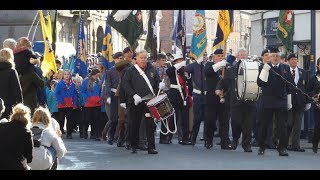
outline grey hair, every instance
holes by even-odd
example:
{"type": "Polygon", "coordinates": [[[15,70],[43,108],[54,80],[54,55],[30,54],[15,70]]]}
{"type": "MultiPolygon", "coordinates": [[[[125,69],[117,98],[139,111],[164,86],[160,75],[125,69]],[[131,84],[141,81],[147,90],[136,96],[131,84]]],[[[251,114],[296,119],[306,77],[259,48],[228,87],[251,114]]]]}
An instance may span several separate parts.
{"type": "Polygon", "coordinates": [[[146,50],[142,49],[144,50],[140,50],[136,52],[136,58],[139,54],[143,54],[147,56],[147,54],[148,54],[146,50]]]}
{"type": "Polygon", "coordinates": [[[7,38],[9,39],[5,39],[3,42],[3,48],[9,48],[13,50],[13,48],[14,50],[17,44],[16,40],[11,38],[7,38]]]}
{"type": "Polygon", "coordinates": [[[243,51],[247,53],[249,52],[245,49],[247,48],[242,47],[240,48],[239,48],[236,55],[238,56],[241,51],[243,51]]]}
{"type": "Polygon", "coordinates": [[[77,82],[82,82],[83,80],[83,78],[77,74],[74,78],[73,76],[72,79],[74,83],[77,82]]]}

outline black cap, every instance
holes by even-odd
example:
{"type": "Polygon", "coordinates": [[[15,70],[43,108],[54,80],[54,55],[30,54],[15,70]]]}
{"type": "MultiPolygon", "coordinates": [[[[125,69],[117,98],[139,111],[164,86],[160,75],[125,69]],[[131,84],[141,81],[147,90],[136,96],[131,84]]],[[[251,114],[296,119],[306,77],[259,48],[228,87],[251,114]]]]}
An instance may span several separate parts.
{"type": "Polygon", "coordinates": [[[216,54],[214,55],[219,54],[223,54],[223,49],[216,49],[213,54],[216,54]]]}
{"type": "Polygon", "coordinates": [[[124,54],[128,52],[131,51],[130,47],[126,47],[123,51],[123,55],[124,54]]]}
{"type": "Polygon", "coordinates": [[[297,56],[293,53],[292,53],[288,55],[287,60],[290,60],[292,58],[297,58],[297,56]]]}
{"type": "Polygon", "coordinates": [[[112,58],[113,56],[113,59],[116,59],[120,57],[121,56],[123,56],[122,52],[115,52],[117,53],[113,54],[112,58]]]}
{"type": "Polygon", "coordinates": [[[278,48],[276,47],[272,47],[274,48],[270,48],[270,53],[279,53],[280,52],[278,48]]]}
{"type": "Polygon", "coordinates": [[[270,50],[268,49],[264,49],[261,54],[261,56],[264,56],[265,53],[270,53],[270,50]]]}

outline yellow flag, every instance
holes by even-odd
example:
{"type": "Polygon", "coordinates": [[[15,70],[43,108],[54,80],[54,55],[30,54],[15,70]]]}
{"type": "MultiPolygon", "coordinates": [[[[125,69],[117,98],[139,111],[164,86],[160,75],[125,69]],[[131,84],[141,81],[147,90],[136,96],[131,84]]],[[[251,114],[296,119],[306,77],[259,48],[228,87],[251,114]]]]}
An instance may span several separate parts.
{"type": "Polygon", "coordinates": [[[52,48],[52,39],[51,20],[50,15],[47,15],[47,22],[45,21],[42,10],[39,10],[39,13],[42,31],[44,44],[45,50],[44,49],[43,61],[41,67],[42,73],[43,71],[43,76],[46,76],[50,71],[51,70],[55,72],[57,71],[55,60],[54,52],[52,48]]]}
{"type": "Polygon", "coordinates": [[[233,10],[220,10],[219,13],[218,22],[217,26],[216,37],[213,44],[213,48],[220,45],[220,44],[225,43],[228,38],[229,34],[233,31],[233,10]]]}

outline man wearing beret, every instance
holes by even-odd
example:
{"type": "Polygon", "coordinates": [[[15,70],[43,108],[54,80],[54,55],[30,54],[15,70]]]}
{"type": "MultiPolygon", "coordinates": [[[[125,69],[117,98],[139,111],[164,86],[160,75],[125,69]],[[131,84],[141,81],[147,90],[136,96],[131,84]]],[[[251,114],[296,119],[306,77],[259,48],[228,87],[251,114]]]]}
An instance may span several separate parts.
{"type": "Polygon", "coordinates": [[[288,153],[286,151],[288,138],[287,137],[287,131],[286,122],[288,118],[288,112],[292,107],[291,99],[290,88],[288,84],[284,82],[283,78],[291,82],[294,81],[290,75],[290,67],[284,64],[280,63],[280,54],[278,48],[272,48],[270,52],[271,63],[266,63],[259,67],[259,74],[257,79],[257,83],[259,87],[261,87],[262,92],[261,95],[261,115],[258,140],[259,146],[258,155],[264,155],[266,144],[265,142],[267,134],[267,128],[272,121],[269,120],[275,115],[275,121],[276,131],[275,133],[279,139],[279,144],[277,148],[280,156],[288,156],[288,153]]]}
{"type": "Polygon", "coordinates": [[[229,103],[220,103],[220,98],[215,92],[217,85],[221,78],[221,69],[226,66],[227,62],[224,58],[223,49],[216,49],[213,54],[213,62],[207,62],[205,66],[206,83],[207,87],[206,101],[205,114],[206,116],[205,121],[204,128],[206,132],[205,143],[205,147],[208,149],[212,148],[213,139],[216,121],[219,118],[219,133],[221,141],[220,146],[221,144],[221,149],[231,150],[231,147],[228,142],[229,123],[230,115],[230,107],[229,103]]]}
{"type": "MultiPolygon", "coordinates": [[[[288,144],[288,150],[290,150],[300,152],[305,152],[305,150],[300,147],[300,143],[301,125],[303,116],[305,111],[309,109],[310,109],[311,105],[308,101],[306,97],[297,90],[293,88],[291,88],[292,102],[292,107],[293,108],[288,111],[288,135],[289,139],[288,144]]],[[[308,81],[308,77],[305,71],[297,66],[298,59],[297,58],[295,54],[289,54],[287,58],[290,68],[290,74],[294,80],[294,85],[298,88],[304,92],[306,91],[306,84],[308,81]]]]}

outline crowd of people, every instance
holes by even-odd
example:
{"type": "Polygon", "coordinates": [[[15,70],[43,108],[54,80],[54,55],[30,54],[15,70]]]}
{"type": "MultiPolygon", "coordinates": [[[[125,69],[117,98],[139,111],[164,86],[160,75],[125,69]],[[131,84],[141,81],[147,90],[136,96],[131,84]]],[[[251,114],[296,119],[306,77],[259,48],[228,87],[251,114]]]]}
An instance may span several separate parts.
{"type": "Polygon", "coordinates": [[[0,169],[41,169],[56,169],[57,163],[57,158],[61,158],[67,152],[61,137],[72,139],[78,130],[80,138],[89,139],[100,141],[105,140],[112,146],[115,142],[118,147],[124,147],[135,154],[139,150],[146,151],[150,154],[157,154],[155,139],[156,125],[152,113],[146,104],[150,98],[145,97],[156,97],[158,91],[167,96],[176,114],[168,118],[168,124],[161,123],[161,132],[169,131],[169,133],[161,133],[159,144],[171,144],[175,128],[177,128],[178,143],[182,145],[196,145],[201,122],[204,122],[204,132],[203,136],[205,148],[209,149],[213,147],[214,132],[218,132],[220,139],[219,145],[225,150],[233,150],[237,149],[242,134],[241,146],[245,152],[251,153],[253,145],[259,146],[258,154],[263,155],[266,148],[277,149],[280,156],[288,156],[287,150],[302,152],[306,151],[300,145],[301,124],[304,112],[314,107],[316,127],[313,142],[313,152],[317,153],[320,135],[319,114],[319,107],[318,103],[320,88],[320,60],[317,61],[317,71],[315,75],[309,78],[306,72],[297,66],[297,56],[293,54],[287,55],[286,62],[281,62],[279,50],[275,48],[262,50],[257,79],[257,84],[261,89],[258,100],[244,100],[237,97],[235,80],[239,66],[243,60],[249,59],[247,49],[240,48],[235,57],[230,55],[226,58],[222,49],[217,49],[208,57],[207,53],[197,60],[184,56],[180,51],[174,55],[158,53],[154,63],[148,62],[148,53],[144,50],[134,52],[129,46],[121,52],[113,53],[114,66],[109,69],[105,68],[102,57],[92,57],[88,62],[88,74],[85,78],[75,74],[70,70],[72,58],[56,61],[58,72],[49,72],[44,78],[40,69],[42,57],[32,52],[31,43],[28,39],[23,37],[17,40],[8,39],[3,42],[3,47],[0,51],[0,81],[2,85],[0,92],[1,121],[0,130],[0,155],[0,159],[5,160],[0,163],[0,169]],[[40,128],[42,138],[38,144],[35,138],[40,128]],[[45,151],[49,151],[50,157],[40,156],[45,151]],[[228,137],[230,127],[232,131],[232,138],[228,137]],[[302,94],[300,90],[308,94],[310,98],[302,94]],[[43,160],[48,160],[48,165],[44,165],[43,160]],[[14,136],[7,135],[13,133],[20,135],[14,136]],[[288,82],[292,83],[294,87],[290,86],[288,82]],[[66,123],[66,132],[64,128],[66,123]]]}

